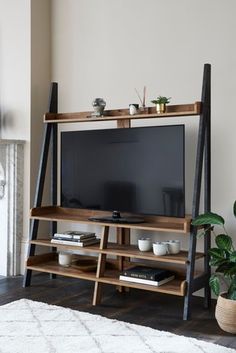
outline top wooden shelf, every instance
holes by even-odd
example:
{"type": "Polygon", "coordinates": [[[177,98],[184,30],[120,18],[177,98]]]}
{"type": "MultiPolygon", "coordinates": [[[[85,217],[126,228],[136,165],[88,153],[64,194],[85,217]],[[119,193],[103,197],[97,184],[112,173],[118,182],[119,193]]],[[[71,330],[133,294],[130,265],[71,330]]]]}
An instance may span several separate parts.
{"type": "Polygon", "coordinates": [[[196,116],[201,113],[201,102],[196,102],[191,104],[173,105],[166,105],[166,112],[162,114],[157,114],[156,107],[147,107],[139,114],[133,115],[129,115],[129,109],[125,109],[107,110],[104,111],[104,116],[100,117],[95,117],[91,111],[86,112],[64,113],[46,113],[44,116],[44,123],[66,123],[81,122],[100,121],[123,120],[147,119],[152,118],[164,118],[177,117],[196,116]]]}
{"type": "MultiPolygon", "coordinates": [[[[105,212],[97,210],[77,209],[58,207],[60,206],[45,206],[31,209],[31,218],[36,219],[48,221],[55,221],[72,222],[89,224],[122,228],[135,229],[155,231],[170,232],[187,234],[190,230],[191,216],[187,215],[183,218],[168,217],[158,216],[142,216],[146,222],[142,223],[133,224],[125,223],[117,223],[109,222],[93,221],[89,220],[89,217],[96,216],[110,216],[112,212],[105,212]]],[[[123,213],[124,216],[128,216],[132,214],[123,213]]]]}

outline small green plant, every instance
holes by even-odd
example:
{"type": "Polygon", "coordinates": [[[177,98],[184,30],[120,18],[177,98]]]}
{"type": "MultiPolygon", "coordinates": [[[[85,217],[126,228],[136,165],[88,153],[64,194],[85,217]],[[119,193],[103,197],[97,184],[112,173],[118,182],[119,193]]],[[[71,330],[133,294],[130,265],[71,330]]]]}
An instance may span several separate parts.
{"type": "Polygon", "coordinates": [[[168,98],[164,96],[158,96],[156,99],[151,101],[153,104],[168,104],[170,101],[171,97],[168,97],[168,98]]]}
{"type": "MultiPolygon", "coordinates": [[[[232,300],[236,300],[236,253],[231,236],[227,232],[225,226],[225,221],[223,217],[217,214],[210,212],[199,215],[193,220],[191,225],[198,226],[204,226],[204,231],[199,235],[205,235],[210,229],[215,237],[215,247],[213,247],[209,250],[210,260],[209,264],[215,268],[216,266],[215,273],[211,275],[209,283],[212,290],[218,296],[220,292],[222,281],[227,285],[228,289],[227,294],[227,298],[232,300]],[[223,228],[223,233],[221,232],[217,235],[214,229],[215,225],[219,226],[223,228]]],[[[233,206],[233,213],[236,218],[236,200],[233,206]]]]}

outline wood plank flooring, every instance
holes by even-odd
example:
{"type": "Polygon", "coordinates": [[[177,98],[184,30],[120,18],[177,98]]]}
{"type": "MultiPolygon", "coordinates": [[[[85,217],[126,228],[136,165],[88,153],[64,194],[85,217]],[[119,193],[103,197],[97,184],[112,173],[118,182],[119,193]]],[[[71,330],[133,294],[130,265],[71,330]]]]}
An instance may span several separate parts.
{"type": "Polygon", "coordinates": [[[201,339],[236,349],[236,335],[227,334],[219,328],[214,318],[214,313],[215,301],[212,301],[212,307],[210,311],[203,309],[203,300],[198,297],[194,297],[193,302],[192,319],[188,321],[182,321],[183,298],[156,293],[133,289],[129,292],[121,293],[115,290],[114,286],[103,285],[103,297],[102,304],[95,307],[91,306],[93,289],[94,284],[88,281],[62,277],[51,280],[47,274],[38,274],[33,277],[31,286],[26,288],[22,288],[22,277],[0,279],[0,305],[2,305],[23,298],[34,300],[69,308],[88,312],[94,314],[98,314],[110,318],[147,326],[160,330],[165,330],[180,335],[184,335],[201,339]]]}

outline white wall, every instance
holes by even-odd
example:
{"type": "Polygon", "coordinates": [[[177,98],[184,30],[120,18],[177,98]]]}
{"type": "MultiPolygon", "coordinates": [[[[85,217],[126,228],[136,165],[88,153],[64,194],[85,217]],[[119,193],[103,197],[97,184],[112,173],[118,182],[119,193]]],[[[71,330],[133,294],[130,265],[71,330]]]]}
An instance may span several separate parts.
{"type": "MultiPolygon", "coordinates": [[[[23,274],[24,268],[24,260],[28,246],[29,226],[29,210],[32,205],[34,195],[35,183],[38,172],[38,168],[39,154],[42,141],[43,119],[43,115],[47,109],[48,103],[48,95],[51,72],[50,47],[50,20],[51,16],[50,9],[50,0],[0,0],[0,108],[1,120],[0,138],[9,139],[21,139],[26,141],[25,147],[24,178],[24,207],[23,211],[24,217],[22,247],[22,252],[21,256],[22,262],[21,271],[23,274]]],[[[45,194],[48,195],[47,188],[45,194]]],[[[1,237],[6,235],[1,233],[1,237]]]]}
{"type": "MultiPolygon", "coordinates": [[[[29,222],[28,218],[30,203],[30,194],[29,190],[30,180],[30,96],[30,72],[31,68],[30,51],[30,0],[0,0],[0,95],[1,133],[0,138],[7,139],[14,139],[25,140],[24,177],[24,188],[23,233],[26,237],[28,234],[28,228],[29,222]]],[[[1,234],[0,238],[8,236],[5,234],[1,234]]]]}
{"type": "MultiPolygon", "coordinates": [[[[201,99],[202,72],[204,63],[208,62],[212,64],[212,209],[225,215],[229,229],[233,230],[235,224],[232,213],[232,205],[236,195],[235,189],[236,169],[234,158],[236,122],[234,115],[234,98],[236,90],[236,49],[234,44],[236,27],[235,18],[236,4],[234,0],[228,0],[226,4],[220,0],[165,0],[118,0],[52,0],[52,79],[59,82],[59,110],[64,112],[86,110],[91,110],[91,101],[96,97],[103,97],[107,102],[107,108],[125,108],[132,102],[138,101],[134,90],[134,86],[141,91],[145,84],[148,89],[148,102],[160,94],[172,96],[172,103],[182,103],[193,102],[201,99]]],[[[187,172],[187,211],[191,212],[191,196],[193,168],[194,136],[197,125],[196,118],[187,118],[187,139],[186,144],[187,172]]]]}

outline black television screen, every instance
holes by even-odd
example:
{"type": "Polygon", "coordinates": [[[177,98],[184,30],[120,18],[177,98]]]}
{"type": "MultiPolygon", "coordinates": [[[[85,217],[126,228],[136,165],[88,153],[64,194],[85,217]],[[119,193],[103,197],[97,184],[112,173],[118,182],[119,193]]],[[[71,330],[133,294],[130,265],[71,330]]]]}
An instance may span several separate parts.
{"type": "Polygon", "coordinates": [[[138,214],[180,217],[185,217],[185,184],[184,125],[170,125],[172,126],[143,127],[124,129],[114,129],[61,132],[61,203],[63,207],[126,212],[138,214]]]}

